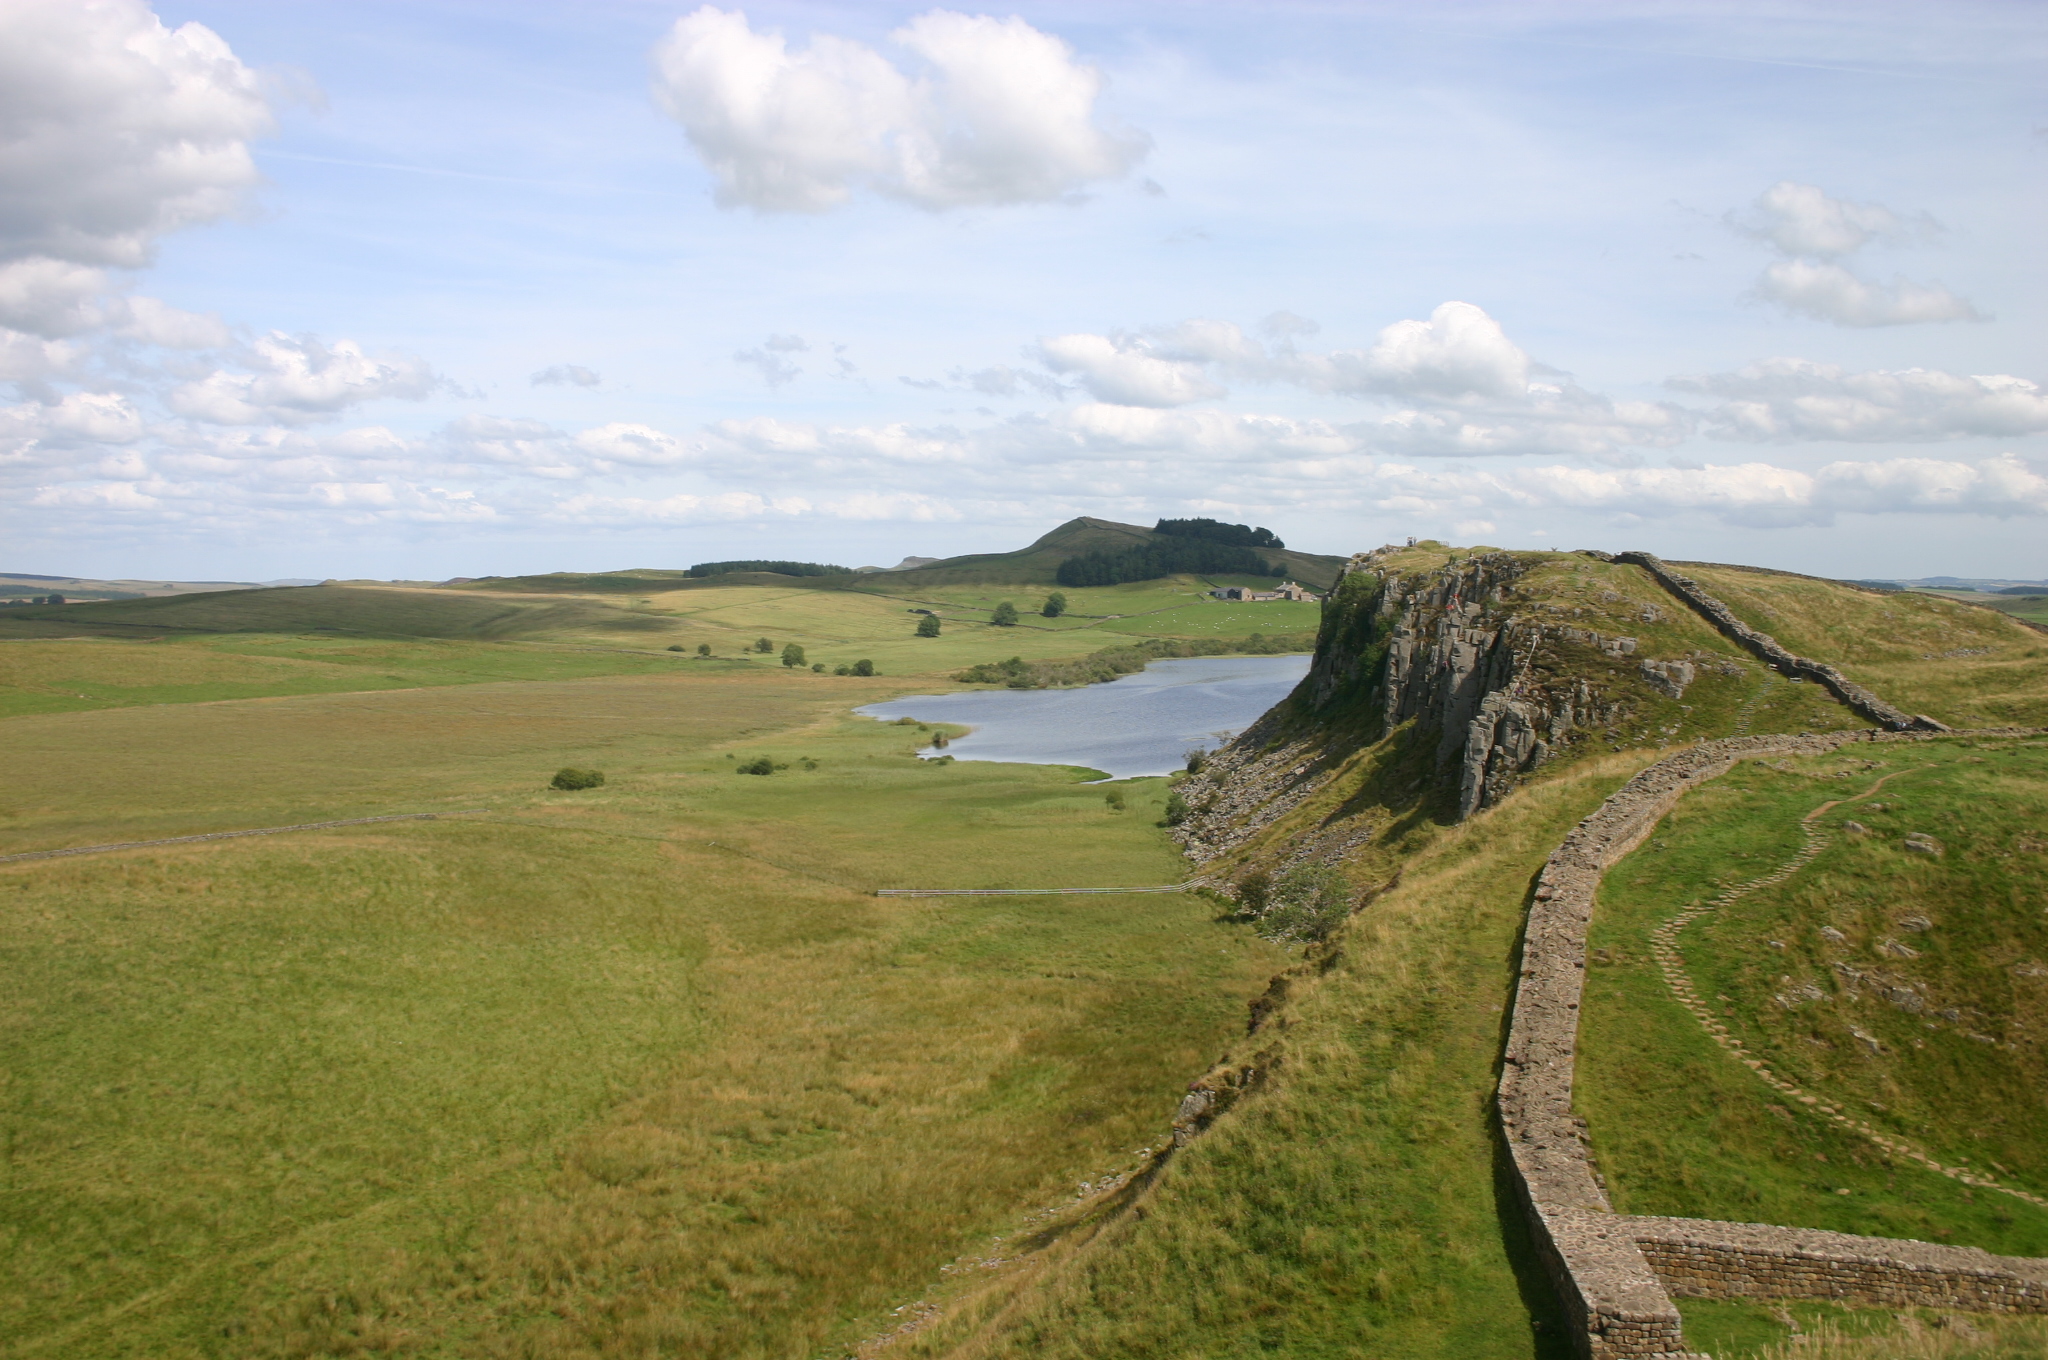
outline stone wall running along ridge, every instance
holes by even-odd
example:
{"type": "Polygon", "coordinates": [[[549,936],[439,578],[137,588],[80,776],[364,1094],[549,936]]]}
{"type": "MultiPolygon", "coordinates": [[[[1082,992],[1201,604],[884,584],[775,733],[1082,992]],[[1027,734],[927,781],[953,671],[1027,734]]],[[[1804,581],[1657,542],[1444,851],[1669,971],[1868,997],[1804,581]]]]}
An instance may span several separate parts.
{"type": "Polygon", "coordinates": [[[1697,582],[1673,570],[1657,556],[1648,552],[1630,551],[1614,555],[1610,560],[1640,567],[1674,595],[1713,624],[1723,634],[1752,652],[1768,665],[1788,676],[1809,678],[1825,686],[1840,702],[1870,721],[1892,731],[1945,731],[1950,729],[1930,717],[1903,712],[1847,678],[1830,665],[1792,654],[1772,637],[1741,622],[1726,605],[1700,587],[1697,582]]]}

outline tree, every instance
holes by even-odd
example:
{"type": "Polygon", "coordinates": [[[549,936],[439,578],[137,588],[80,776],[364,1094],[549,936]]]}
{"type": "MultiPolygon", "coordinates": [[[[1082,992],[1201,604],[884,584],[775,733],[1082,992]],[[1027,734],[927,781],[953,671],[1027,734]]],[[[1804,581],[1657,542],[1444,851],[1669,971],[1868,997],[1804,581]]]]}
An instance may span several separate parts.
{"type": "Polygon", "coordinates": [[[798,644],[792,642],[785,645],[781,654],[781,663],[788,668],[795,668],[808,665],[804,648],[798,644]]]}
{"type": "Polygon", "coordinates": [[[62,605],[66,603],[66,599],[61,593],[52,593],[47,598],[47,603],[51,605],[62,605]]]}
{"type": "Polygon", "coordinates": [[[578,791],[602,786],[606,780],[602,772],[574,767],[564,767],[555,774],[551,782],[552,788],[565,791],[578,791]]]}
{"type": "Polygon", "coordinates": [[[1048,596],[1042,608],[1041,613],[1044,617],[1053,618],[1061,616],[1067,608],[1067,599],[1062,592],[1055,591],[1048,596]]]}
{"type": "Polygon", "coordinates": [[[707,643],[700,643],[697,648],[697,655],[701,658],[709,658],[712,654],[712,647],[707,643]]]}
{"type": "Polygon", "coordinates": [[[915,631],[916,636],[925,638],[938,637],[940,633],[940,618],[934,614],[926,614],[921,619],[915,631]]]}
{"type": "Polygon", "coordinates": [[[825,673],[826,669],[825,663],[815,663],[810,667],[814,673],[821,674],[825,673]]]}
{"type": "Polygon", "coordinates": [[[774,652],[774,646],[771,640],[764,636],[757,639],[754,644],[754,649],[757,653],[768,654],[774,652]]]}
{"type": "Polygon", "coordinates": [[[1126,808],[1126,799],[1122,790],[1112,790],[1105,794],[1104,800],[1109,809],[1114,812],[1123,812],[1126,808]]]}
{"type": "Polygon", "coordinates": [[[1355,891],[1340,870],[1328,865],[1303,865],[1290,871],[1273,883],[1269,908],[1262,917],[1259,933],[1273,939],[1323,940],[1349,916],[1355,891]]]}
{"type": "Polygon", "coordinates": [[[671,652],[683,652],[687,649],[681,644],[673,644],[666,649],[671,652]]]}
{"type": "Polygon", "coordinates": [[[1018,618],[1018,613],[1013,603],[1009,601],[1002,601],[994,610],[991,621],[994,626],[1007,627],[1017,626],[1018,618]]]}
{"type": "Polygon", "coordinates": [[[856,676],[869,677],[876,674],[872,661],[867,659],[860,659],[855,662],[852,669],[852,674],[856,676]]]}
{"type": "Polygon", "coordinates": [[[1164,826],[1178,826],[1186,820],[1190,812],[1189,806],[1181,794],[1176,791],[1168,794],[1164,809],[1164,826]]]}

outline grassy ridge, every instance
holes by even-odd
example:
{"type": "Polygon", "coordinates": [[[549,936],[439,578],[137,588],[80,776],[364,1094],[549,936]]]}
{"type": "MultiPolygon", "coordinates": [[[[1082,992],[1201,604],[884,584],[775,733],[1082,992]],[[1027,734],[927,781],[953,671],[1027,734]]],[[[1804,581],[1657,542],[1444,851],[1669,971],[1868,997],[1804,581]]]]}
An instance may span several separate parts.
{"type": "Polygon", "coordinates": [[[1966,1163],[2040,1193],[2048,1184],[2048,1111],[2039,1031],[2048,1023],[2048,936],[2040,876],[2045,753],[2037,743],[1881,747],[1876,770],[1849,756],[1743,767],[1683,801],[1649,844],[1611,873],[1592,932],[1596,964],[1589,976],[1578,1097],[1620,1209],[1778,1223],[1966,1244],[2008,1254],[2048,1255],[2048,1212],[1996,1193],[1971,1190],[1824,1123],[1763,1085],[1715,1045],[1670,997],[1647,955],[1647,931],[1684,905],[1780,864],[1799,848],[1798,819],[1825,801],[1861,792],[1884,772],[1895,776],[1877,796],[1826,814],[1833,844],[1786,883],[1744,897],[1688,928],[1682,941],[1695,982],[1721,1004],[1742,1042],[1791,1080],[1951,1164],[1966,1163]],[[1902,835],[1928,829],[1950,846],[1940,859],[1904,851],[1902,835]],[[1847,819],[1870,825],[1867,836],[1840,831],[1847,819]]]}
{"type": "Polygon", "coordinates": [[[1163,781],[1132,781],[1124,814],[1058,768],[914,761],[923,733],[834,716],[880,684],[753,676],[543,682],[11,719],[6,730],[27,774],[9,789],[8,850],[385,810],[488,805],[486,817],[0,868],[1,1030],[7,1037],[4,1309],[18,1354],[325,1356],[362,1353],[787,1355],[857,1340],[945,1260],[1158,1134],[1188,1073],[1205,1063],[1279,956],[1186,897],[902,901],[866,895],[872,885],[1170,882],[1179,861],[1156,825],[1163,781]],[[567,796],[542,787],[564,762],[607,769],[605,789],[567,796]],[[734,774],[727,753],[789,765],[768,779],[734,774]]]}
{"type": "Polygon", "coordinates": [[[1908,712],[1924,712],[1952,726],[2048,725],[2048,637],[1994,611],[1920,592],[1879,593],[1854,590],[1802,577],[1728,568],[1687,566],[1683,569],[1724,602],[1743,621],[1772,635],[1795,653],[1824,660],[1908,712]]]}

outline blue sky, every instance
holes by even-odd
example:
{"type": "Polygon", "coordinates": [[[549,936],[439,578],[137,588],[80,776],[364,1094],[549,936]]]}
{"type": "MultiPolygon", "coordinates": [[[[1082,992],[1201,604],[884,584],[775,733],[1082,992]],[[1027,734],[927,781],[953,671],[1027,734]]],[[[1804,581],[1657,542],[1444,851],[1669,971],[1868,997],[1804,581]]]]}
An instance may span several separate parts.
{"type": "Polygon", "coordinates": [[[886,5],[1,2],[0,157],[0,456],[8,569],[106,575],[435,577],[788,555],[857,564],[1016,546],[1065,518],[1207,514],[1273,526],[1296,547],[1346,553],[1412,534],[1509,546],[1620,547],[1842,575],[2048,575],[2048,413],[2041,184],[2048,167],[2048,11],[2036,6],[1087,4],[947,10],[886,5]]]}

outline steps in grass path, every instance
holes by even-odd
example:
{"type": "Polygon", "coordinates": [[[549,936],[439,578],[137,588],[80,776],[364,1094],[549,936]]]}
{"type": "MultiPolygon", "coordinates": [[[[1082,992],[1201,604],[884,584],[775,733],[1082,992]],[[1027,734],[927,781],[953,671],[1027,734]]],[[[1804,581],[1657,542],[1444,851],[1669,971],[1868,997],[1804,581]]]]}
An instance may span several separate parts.
{"type": "Polygon", "coordinates": [[[1791,858],[1770,873],[1723,891],[1715,898],[1671,917],[1651,933],[1652,951],[1663,978],[1676,999],[1720,1047],[1739,1060],[1769,1086],[1840,1127],[1855,1132],[1892,1155],[1904,1157],[1961,1183],[2005,1194],[2047,1209],[2048,1197],[2005,1184],[1960,1167],[1947,1166],[1913,1145],[1887,1134],[1774,1073],[1764,1061],[1753,1056],[1701,999],[1689,976],[1677,939],[1679,932],[1701,916],[1731,904],[1756,891],[1783,882],[1811,862],[1830,844],[1830,837],[1817,826],[1817,819],[1837,806],[1871,796],[1888,781],[1909,770],[1883,776],[1854,797],[1828,801],[1800,819],[1804,845],[1791,858]]]}
{"type": "MultiPolygon", "coordinates": [[[[2048,1313],[2048,1261],[1988,1256],[1930,1258],[1934,1246],[1773,1226],[1645,1219],[1615,1214],[1590,1160],[1587,1130],[1571,1109],[1577,1030],[1587,962],[1587,935],[1603,873],[1642,843],[1687,792],[1748,758],[1829,753],[1845,745],[1941,739],[1923,731],[1733,737],[1709,742],[1652,764],[1584,819],[1546,861],[1532,892],[1497,1102],[1512,1173],[1538,1252],[1566,1310],[1576,1351],[1588,1360],[1666,1360],[1689,1355],[1672,1292],[1699,1297],[1822,1297],[1894,1304],[2048,1313]]],[[[1657,947],[1675,992],[1718,1040],[1734,1041],[1697,998],[1672,938],[1681,922],[1667,923],[1657,947]]],[[[1813,822],[1825,807],[1805,818],[1806,843],[1784,866],[1722,895],[1725,900],[1783,880],[1820,853],[1813,822]]],[[[2033,1196],[1939,1164],[1872,1130],[1873,1142],[1965,1180],[2036,1202],[2033,1196]]],[[[1836,1107],[1799,1091],[1793,1099],[1854,1130],[1864,1127],[1836,1107]]],[[[2039,736],[2035,729],[2002,729],[1966,736],[2039,736]]],[[[1760,1061],[1743,1058],[1765,1081],[1779,1082],[1760,1061]]]]}

